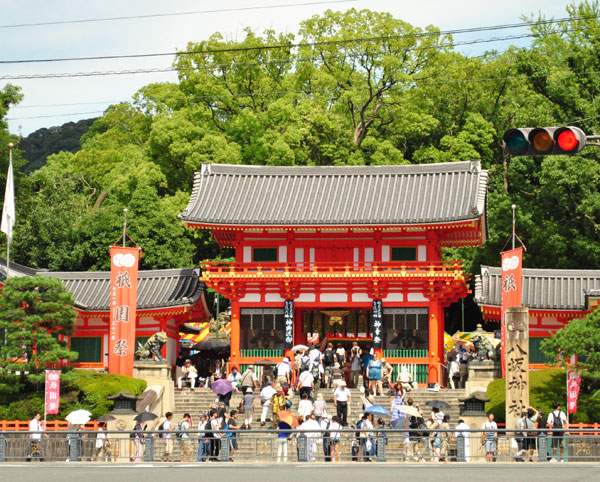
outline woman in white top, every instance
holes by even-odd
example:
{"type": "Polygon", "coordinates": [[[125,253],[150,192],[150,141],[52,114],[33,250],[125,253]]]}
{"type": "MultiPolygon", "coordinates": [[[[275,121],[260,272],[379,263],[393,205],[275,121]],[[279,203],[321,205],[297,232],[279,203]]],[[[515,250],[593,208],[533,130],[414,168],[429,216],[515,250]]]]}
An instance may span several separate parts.
{"type": "Polygon", "coordinates": [[[310,401],[307,393],[303,393],[302,398],[299,403],[298,408],[298,415],[303,417],[308,418],[313,411],[313,405],[311,401],[310,401]]]}
{"type": "Polygon", "coordinates": [[[109,460],[107,446],[108,442],[105,431],[106,431],[106,423],[102,421],[99,425],[98,430],[96,436],[95,448],[94,457],[90,460],[93,462],[96,458],[100,458],[102,453],[102,457],[107,461],[109,460]]]}
{"type": "Polygon", "coordinates": [[[318,422],[320,423],[322,419],[323,415],[327,413],[327,405],[321,393],[318,393],[316,397],[316,401],[315,401],[313,406],[314,410],[314,413],[318,422]]]}

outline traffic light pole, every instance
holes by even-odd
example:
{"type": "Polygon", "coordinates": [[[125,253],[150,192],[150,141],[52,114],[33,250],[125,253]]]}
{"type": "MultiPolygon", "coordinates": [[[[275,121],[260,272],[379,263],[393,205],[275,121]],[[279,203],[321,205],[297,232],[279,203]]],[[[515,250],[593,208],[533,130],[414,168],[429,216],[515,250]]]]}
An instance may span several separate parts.
{"type": "Polygon", "coordinates": [[[596,136],[586,136],[586,145],[600,147],[600,142],[588,142],[591,141],[598,141],[600,140],[600,136],[594,135],[596,136]]]}

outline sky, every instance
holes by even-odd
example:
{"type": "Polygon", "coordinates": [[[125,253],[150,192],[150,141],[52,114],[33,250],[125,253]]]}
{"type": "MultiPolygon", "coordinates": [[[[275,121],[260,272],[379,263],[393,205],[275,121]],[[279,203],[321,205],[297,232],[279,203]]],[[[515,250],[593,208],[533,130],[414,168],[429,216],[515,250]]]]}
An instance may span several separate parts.
{"type": "MultiPolygon", "coordinates": [[[[330,0],[225,0],[216,3],[203,0],[118,0],[87,1],[75,0],[0,0],[0,89],[8,83],[21,87],[24,97],[20,104],[11,108],[7,117],[11,133],[26,136],[37,129],[61,125],[67,122],[99,116],[111,104],[130,100],[138,89],[153,82],[176,82],[176,72],[159,72],[111,75],[88,75],[92,72],[108,72],[144,69],[163,69],[171,67],[174,57],[166,56],[143,58],[45,62],[21,62],[27,60],[174,52],[185,49],[188,43],[206,40],[216,31],[229,39],[244,39],[243,30],[248,27],[259,33],[267,29],[296,33],[300,22],[328,10],[367,9],[390,13],[395,17],[418,27],[434,26],[446,30],[520,23],[523,15],[538,17],[540,13],[547,18],[562,18],[567,16],[565,0],[506,0],[500,1],[478,0],[330,0]],[[7,77],[37,76],[64,73],[82,73],[86,75],[63,78],[8,79],[7,77]],[[148,16],[143,18],[82,22],[87,20],[132,16],[148,16]]],[[[524,46],[530,41],[526,39],[502,40],[458,47],[465,55],[478,55],[489,49],[503,51],[511,45],[524,46]]],[[[526,28],[454,35],[455,42],[523,34],[526,28]]]]}

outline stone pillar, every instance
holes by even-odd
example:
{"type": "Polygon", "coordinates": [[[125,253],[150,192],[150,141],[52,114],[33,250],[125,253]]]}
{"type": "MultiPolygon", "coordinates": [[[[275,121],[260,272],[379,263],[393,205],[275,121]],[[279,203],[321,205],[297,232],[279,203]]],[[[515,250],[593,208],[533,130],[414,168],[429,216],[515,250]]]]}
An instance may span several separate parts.
{"type": "Polygon", "coordinates": [[[147,434],[144,438],[145,445],[145,449],[143,458],[144,462],[154,462],[154,450],[155,452],[154,443],[155,440],[152,434],[147,434]]]}
{"type": "Polygon", "coordinates": [[[387,440],[386,436],[384,436],[378,435],[376,441],[376,461],[379,462],[386,462],[386,440],[387,440]]]}
{"type": "Polygon", "coordinates": [[[529,315],[527,307],[508,307],[505,313],[506,337],[506,429],[513,429],[521,413],[529,407],[529,340],[528,325],[529,315]]]}

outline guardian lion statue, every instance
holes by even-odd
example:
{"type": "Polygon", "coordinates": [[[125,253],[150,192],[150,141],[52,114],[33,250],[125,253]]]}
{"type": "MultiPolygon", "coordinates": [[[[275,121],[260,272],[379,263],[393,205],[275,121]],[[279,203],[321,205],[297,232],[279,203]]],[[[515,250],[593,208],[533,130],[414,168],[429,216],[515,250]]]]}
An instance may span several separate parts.
{"type": "Polygon", "coordinates": [[[490,340],[486,336],[478,334],[471,335],[470,341],[474,344],[477,354],[477,358],[481,361],[488,359],[494,361],[498,359],[498,352],[490,340]]]}
{"type": "Polygon", "coordinates": [[[136,359],[141,360],[152,360],[153,358],[157,361],[162,361],[163,359],[161,352],[162,347],[167,343],[167,334],[162,331],[152,335],[143,345],[139,341],[135,354],[136,359]]]}

